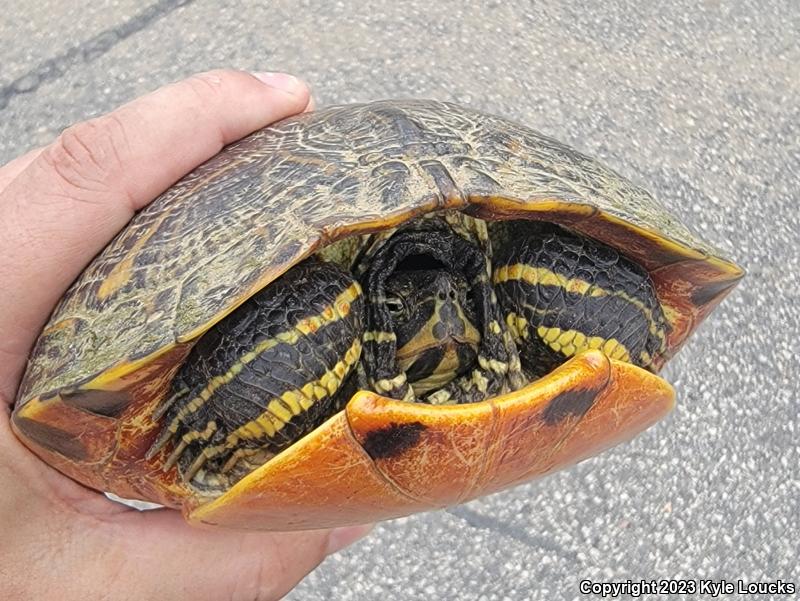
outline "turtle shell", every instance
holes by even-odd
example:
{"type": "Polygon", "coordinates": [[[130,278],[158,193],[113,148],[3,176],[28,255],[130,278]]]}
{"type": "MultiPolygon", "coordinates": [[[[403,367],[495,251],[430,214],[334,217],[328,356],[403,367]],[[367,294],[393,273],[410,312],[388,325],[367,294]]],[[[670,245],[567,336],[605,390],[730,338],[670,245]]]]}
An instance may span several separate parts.
{"type": "Polygon", "coordinates": [[[161,472],[162,456],[143,458],[158,429],[150,416],[195,340],[244,301],[304,258],[342,238],[386,229],[433,211],[458,210],[488,221],[529,219],[557,223],[614,247],[649,271],[671,329],[657,367],[667,360],[742,276],[742,270],[700,239],[643,190],[596,161],[519,124],[447,103],[428,101],[385,101],[337,107],[296,116],[254,133],[233,144],[178,182],[141,212],[86,269],[58,305],[33,350],[13,414],[14,430],[31,449],[57,468],[89,487],[183,508],[189,519],[246,528],[311,528],[385,518],[460,502],[566,466],[630,437],[656,421],[672,407],[672,388],[657,375],[593,352],[584,353],[520,391],[471,405],[439,407],[393,401],[368,392],[357,393],[343,411],[239,482],[227,494],[211,499],[182,482],[174,471],[161,472]]]}

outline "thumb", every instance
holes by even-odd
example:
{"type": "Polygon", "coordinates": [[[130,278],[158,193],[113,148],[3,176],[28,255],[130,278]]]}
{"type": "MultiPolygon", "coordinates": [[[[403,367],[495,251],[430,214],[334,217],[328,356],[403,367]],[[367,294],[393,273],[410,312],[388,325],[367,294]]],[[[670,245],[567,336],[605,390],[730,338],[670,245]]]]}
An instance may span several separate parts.
{"type": "Polygon", "coordinates": [[[0,307],[0,393],[12,399],[30,348],[59,298],[93,257],[121,230],[134,214],[186,173],[221,150],[223,146],[259,128],[308,108],[309,91],[306,85],[290,75],[273,73],[251,74],[220,69],[191,77],[139,98],[107,114],[69,127],[51,144],[0,167],[0,307]]]}

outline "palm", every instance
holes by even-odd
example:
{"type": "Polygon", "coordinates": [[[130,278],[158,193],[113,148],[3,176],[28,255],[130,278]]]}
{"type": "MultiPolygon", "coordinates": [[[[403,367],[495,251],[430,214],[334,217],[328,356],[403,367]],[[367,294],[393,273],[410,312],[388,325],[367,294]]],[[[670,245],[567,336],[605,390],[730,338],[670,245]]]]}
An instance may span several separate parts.
{"type": "MultiPolygon", "coordinates": [[[[127,591],[131,598],[155,598],[150,587],[154,574],[161,574],[164,582],[173,581],[171,586],[182,592],[192,591],[191,599],[237,598],[278,598],[296,584],[297,580],[326,555],[327,538],[316,533],[277,534],[195,529],[187,525],[178,512],[166,509],[143,512],[118,504],[72,481],[41,462],[19,443],[4,420],[0,428],[0,472],[13,472],[13,487],[4,491],[3,503],[11,502],[18,521],[38,530],[44,525],[50,534],[48,544],[70,554],[75,570],[70,572],[92,579],[90,588],[127,591]],[[281,564],[291,565],[296,577],[280,573],[281,564]],[[87,565],[101,568],[87,573],[80,568],[87,565]]],[[[86,590],[86,584],[74,579],[63,586],[86,590]]],[[[27,528],[20,533],[25,540],[27,528]]]]}

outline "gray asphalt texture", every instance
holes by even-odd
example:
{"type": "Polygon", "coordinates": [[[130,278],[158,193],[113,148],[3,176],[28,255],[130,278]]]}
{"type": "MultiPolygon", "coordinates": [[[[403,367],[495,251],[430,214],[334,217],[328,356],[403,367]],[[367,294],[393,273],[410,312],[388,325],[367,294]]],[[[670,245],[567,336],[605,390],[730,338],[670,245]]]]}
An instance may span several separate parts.
{"type": "Polygon", "coordinates": [[[428,97],[455,101],[516,119],[597,157],[650,190],[704,236],[746,267],[750,274],[695,335],[664,372],[677,388],[678,404],[674,414],[635,440],[547,479],[461,506],[379,525],[368,539],[329,559],[289,596],[290,600],[365,599],[581,599],[578,582],[653,579],[800,580],[797,341],[800,336],[800,211],[800,4],[793,0],[688,1],[627,0],[513,3],[415,2],[213,2],[209,0],[145,3],[123,0],[88,3],[62,0],[26,4],[0,1],[0,162],[50,140],[65,127],[185,75],[219,66],[294,72],[310,82],[320,105],[400,97],[428,97]]]}

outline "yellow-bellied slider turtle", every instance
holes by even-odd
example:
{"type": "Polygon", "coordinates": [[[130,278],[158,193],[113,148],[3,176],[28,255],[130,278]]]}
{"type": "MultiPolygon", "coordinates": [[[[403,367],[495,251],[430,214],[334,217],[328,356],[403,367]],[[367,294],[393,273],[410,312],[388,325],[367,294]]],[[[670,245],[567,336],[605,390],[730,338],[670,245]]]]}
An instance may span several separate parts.
{"type": "Polygon", "coordinates": [[[699,239],[641,189],[586,156],[513,122],[446,103],[426,101],[388,101],[326,109],[294,117],[245,137],[191,173],[137,215],[74,283],[52,315],[33,351],[13,415],[14,431],[43,459],[88,487],[184,509],[188,520],[243,528],[296,529],[366,522],[449,505],[495,491],[579,461],[640,432],[670,410],[674,393],[657,372],[742,275],[742,270],[699,239]]]}

